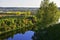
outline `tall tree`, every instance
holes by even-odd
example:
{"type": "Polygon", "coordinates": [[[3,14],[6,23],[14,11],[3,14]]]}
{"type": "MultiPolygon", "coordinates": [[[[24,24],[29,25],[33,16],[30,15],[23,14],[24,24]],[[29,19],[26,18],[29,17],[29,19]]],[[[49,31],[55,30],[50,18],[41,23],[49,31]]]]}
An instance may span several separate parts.
{"type": "Polygon", "coordinates": [[[39,22],[41,27],[46,27],[53,23],[56,23],[58,20],[58,9],[55,3],[51,2],[48,1],[50,0],[43,0],[41,3],[41,5],[36,15],[38,19],[38,23],[39,22]]]}

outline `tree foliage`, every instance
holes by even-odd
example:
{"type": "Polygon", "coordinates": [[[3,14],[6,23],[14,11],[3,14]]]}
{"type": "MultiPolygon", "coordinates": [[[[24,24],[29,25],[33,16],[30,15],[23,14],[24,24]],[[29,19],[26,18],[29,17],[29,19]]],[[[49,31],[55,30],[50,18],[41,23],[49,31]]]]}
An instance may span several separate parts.
{"type": "Polygon", "coordinates": [[[39,24],[40,22],[41,27],[48,26],[51,24],[56,23],[57,22],[59,17],[58,14],[58,9],[55,3],[53,2],[49,2],[49,0],[43,0],[39,9],[38,10],[37,14],[36,15],[38,19],[39,24]]]}

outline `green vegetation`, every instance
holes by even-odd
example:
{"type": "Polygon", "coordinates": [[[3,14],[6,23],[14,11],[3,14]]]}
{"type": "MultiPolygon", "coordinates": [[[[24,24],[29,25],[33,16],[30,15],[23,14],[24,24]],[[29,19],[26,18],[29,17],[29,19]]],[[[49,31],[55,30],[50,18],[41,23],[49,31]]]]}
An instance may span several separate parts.
{"type": "Polygon", "coordinates": [[[19,18],[21,17],[17,18],[17,15],[16,17],[12,18],[14,17],[9,17],[1,18],[0,21],[0,32],[8,31],[19,28],[21,29],[21,28],[25,29],[23,30],[32,29],[33,25],[34,25],[33,20],[33,19],[36,19],[33,17],[27,17],[27,18],[23,17],[19,18]],[[28,18],[29,18],[30,18],[29,20],[28,18]],[[32,20],[31,18],[33,18],[32,20]],[[31,26],[31,27],[30,28],[30,26],[31,26]]]}
{"type": "Polygon", "coordinates": [[[59,11],[56,5],[57,4],[52,3],[54,2],[49,3],[49,0],[45,0],[41,2],[41,6],[38,11],[36,15],[41,26],[42,27],[48,27],[48,26],[57,22],[59,18],[59,12],[58,14],[59,11]]]}
{"type": "Polygon", "coordinates": [[[51,24],[48,28],[42,29],[41,29],[34,34],[33,40],[60,40],[60,23],[52,25],[51,24]]]}
{"type": "Polygon", "coordinates": [[[54,2],[49,3],[49,0],[45,0],[41,2],[41,5],[36,15],[36,16],[38,20],[36,25],[38,25],[38,31],[36,31],[36,33],[33,39],[36,40],[60,40],[60,36],[59,38],[60,34],[60,24],[56,24],[58,21],[60,14],[60,9],[59,11],[56,5],[57,4],[52,3],[54,2]]]}
{"type": "MultiPolygon", "coordinates": [[[[32,15],[30,15],[30,12],[26,13],[26,15],[23,16],[20,16],[20,13],[19,12],[16,14],[17,16],[5,16],[5,17],[0,17],[0,35],[5,33],[6,34],[6,33],[9,33],[14,31],[24,32],[29,30],[32,30],[36,32],[35,36],[37,39],[34,38],[34,40],[55,40],[54,38],[56,38],[56,40],[57,40],[57,38],[56,37],[58,36],[58,38],[59,38],[60,35],[60,33],[57,32],[60,32],[60,30],[59,29],[60,27],[59,27],[60,25],[56,25],[57,22],[60,16],[60,10],[59,11],[55,3],[54,3],[53,2],[49,3],[49,0],[44,0],[41,2],[41,5],[40,8],[37,10],[37,13],[36,13],[37,14],[32,16],[32,15]],[[54,23],[55,25],[53,25],[54,23]],[[54,30],[56,30],[54,31],[54,30]],[[53,38],[53,37],[55,37],[53,38]],[[51,26],[50,25],[51,25],[51,26]],[[53,25],[53,26],[52,25],[53,25]],[[57,26],[58,26],[58,27],[57,26]],[[19,31],[20,30],[20,31],[19,31]],[[52,34],[51,34],[52,33],[52,34]],[[55,34],[56,34],[56,35],[55,34]]],[[[58,39],[58,40],[60,40],[60,39],[58,39]]],[[[13,34],[14,34],[15,32],[13,34]]],[[[23,13],[24,14],[24,13],[23,13]]]]}

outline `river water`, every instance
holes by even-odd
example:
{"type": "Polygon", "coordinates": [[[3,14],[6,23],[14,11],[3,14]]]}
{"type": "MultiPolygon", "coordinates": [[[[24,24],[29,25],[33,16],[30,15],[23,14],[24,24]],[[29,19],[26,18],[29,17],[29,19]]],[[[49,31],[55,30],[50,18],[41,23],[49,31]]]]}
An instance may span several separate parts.
{"type": "Polygon", "coordinates": [[[14,37],[10,37],[8,38],[3,40],[32,40],[32,38],[34,35],[34,31],[27,31],[23,34],[24,33],[18,33],[14,35],[12,36],[14,37]]]}

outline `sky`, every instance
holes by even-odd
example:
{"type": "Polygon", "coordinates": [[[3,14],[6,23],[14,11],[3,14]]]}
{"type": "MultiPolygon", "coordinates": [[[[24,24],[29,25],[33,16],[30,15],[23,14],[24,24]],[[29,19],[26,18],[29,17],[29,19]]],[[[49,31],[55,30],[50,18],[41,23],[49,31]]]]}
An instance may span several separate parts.
{"type": "MultiPolygon", "coordinates": [[[[40,7],[41,0],[0,0],[0,7],[40,7]]],[[[55,3],[56,3],[57,6],[60,7],[60,0],[49,0],[52,1],[55,3]]]]}

